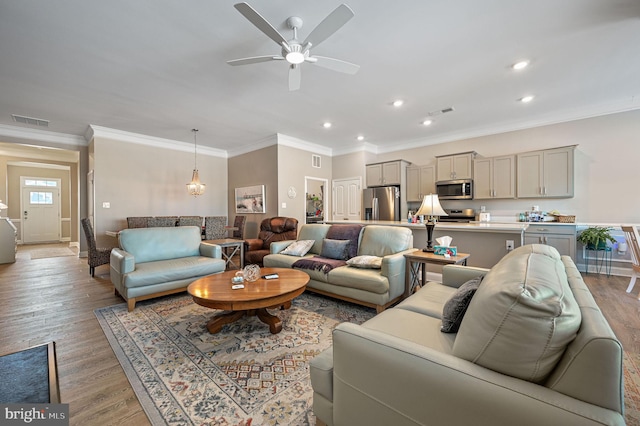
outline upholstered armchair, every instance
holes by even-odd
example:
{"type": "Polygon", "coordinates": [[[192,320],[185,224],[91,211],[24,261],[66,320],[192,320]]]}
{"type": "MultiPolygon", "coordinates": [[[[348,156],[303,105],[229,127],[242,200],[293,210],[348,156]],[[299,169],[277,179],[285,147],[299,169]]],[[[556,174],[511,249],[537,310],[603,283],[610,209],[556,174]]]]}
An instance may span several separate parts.
{"type": "Polygon", "coordinates": [[[89,218],[82,218],[81,223],[84,231],[88,246],[88,263],[90,267],[90,274],[93,278],[95,271],[95,267],[110,263],[110,254],[112,250],[111,248],[96,248],[96,242],[92,226],[89,218]]]}
{"type": "Polygon", "coordinates": [[[262,266],[263,257],[270,253],[270,246],[273,241],[294,240],[297,238],[297,230],[298,222],[296,218],[278,217],[264,219],[261,223],[259,233],[257,239],[249,239],[245,240],[245,264],[257,264],[262,266]]]}

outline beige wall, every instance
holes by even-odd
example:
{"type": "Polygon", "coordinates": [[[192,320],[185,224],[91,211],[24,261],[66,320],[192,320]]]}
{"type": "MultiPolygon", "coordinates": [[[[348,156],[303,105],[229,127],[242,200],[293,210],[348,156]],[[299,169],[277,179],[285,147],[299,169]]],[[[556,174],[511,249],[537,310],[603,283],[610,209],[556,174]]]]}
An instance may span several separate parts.
{"type": "Polygon", "coordinates": [[[228,158],[228,213],[231,224],[236,214],[235,207],[235,188],[259,185],[265,185],[265,214],[246,214],[244,238],[257,238],[260,223],[264,218],[278,216],[278,149],[274,135],[273,141],[274,145],[234,157],[228,158]]]}
{"type": "MultiPolygon", "coordinates": [[[[283,216],[296,218],[300,225],[305,223],[306,217],[305,182],[305,177],[309,177],[323,179],[327,179],[327,186],[330,187],[332,175],[332,161],[331,157],[315,153],[305,150],[282,145],[278,146],[278,159],[279,215],[283,216]],[[316,154],[321,156],[320,168],[312,167],[312,155],[316,154]],[[288,190],[292,185],[296,189],[297,194],[295,198],[288,198],[288,190]],[[287,204],[284,208],[282,203],[287,204]]],[[[327,188],[327,197],[325,209],[330,208],[329,202],[331,189],[327,188]]]]}
{"type": "MultiPolygon", "coordinates": [[[[640,145],[638,141],[640,133],[640,110],[632,111],[513,132],[468,139],[442,144],[380,154],[375,157],[375,161],[406,159],[419,166],[435,162],[435,156],[475,150],[481,156],[487,157],[578,144],[575,153],[575,197],[566,199],[538,199],[447,201],[441,202],[445,208],[472,207],[478,210],[483,204],[493,216],[502,215],[512,217],[520,211],[529,210],[534,204],[546,211],[555,209],[567,214],[576,214],[578,222],[611,224],[630,223],[640,223],[640,204],[635,186],[640,180],[638,161],[640,157],[640,145]]],[[[334,158],[334,176],[346,176],[353,174],[349,159],[354,155],[350,155],[334,158]]]]}
{"type": "Polygon", "coordinates": [[[126,228],[126,216],[145,216],[192,215],[207,216],[226,215],[228,210],[227,199],[227,159],[198,153],[197,159],[201,182],[207,185],[205,194],[195,197],[188,195],[185,185],[190,181],[194,163],[193,152],[180,151],[96,137],[93,141],[92,159],[93,163],[95,188],[95,228],[96,240],[104,244],[117,245],[115,239],[105,235],[105,231],[126,228]],[[104,202],[110,202],[110,208],[102,208],[104,202]]]}

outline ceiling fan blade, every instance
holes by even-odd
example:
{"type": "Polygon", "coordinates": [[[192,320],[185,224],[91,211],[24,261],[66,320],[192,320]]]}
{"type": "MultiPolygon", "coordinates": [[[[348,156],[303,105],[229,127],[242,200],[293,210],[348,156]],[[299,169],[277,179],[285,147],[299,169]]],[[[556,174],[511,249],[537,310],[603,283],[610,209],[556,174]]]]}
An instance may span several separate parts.
{"type": "Polygon", "coordinates": [[[266,56],[251,57],[227,61],[228,64],[234,66],[251,64],[271,61],[274,60],[284,60],[284,57],[271,55],[266,56]]]}
{"type": "Polygon", "coordinates": [[[352,63],[333,58],[326,57],[314,55],[312,58],[318,59],[314,62],[309,60],[309,62],[321,67],[323,67],[335,71],[350,74],[355,74],[359,70],[360,66],[352,63]]]}
{"type": "Polygon", "coordinates": [[[318,45],[338,30],[354,16],[354,12],[345,4],[341,4],[320,23],[313,30],[302,44],[303,45],[310,43],[314,46],[318,45]]]}
{"type": "Polygon", "coordinates": [[[287,41],[265,18],[264,18],[254,9],[248,4],[243,2],[234,5],[235,8],[249,21],[266,35],[280,45],[284,42],[286,45],[287,41]]]}
{"type": "Polygon", "coordinates": [[[289,90],[294,91],[299,89],[301,84],[301,68],[299,65],[291,64],[289,72],[289,90]]]}

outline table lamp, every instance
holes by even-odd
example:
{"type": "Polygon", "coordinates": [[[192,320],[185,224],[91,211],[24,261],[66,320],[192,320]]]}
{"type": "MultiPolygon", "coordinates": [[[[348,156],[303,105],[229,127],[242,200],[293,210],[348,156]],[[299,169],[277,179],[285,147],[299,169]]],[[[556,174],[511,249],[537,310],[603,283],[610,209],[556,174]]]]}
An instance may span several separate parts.
{"type": "Polygon", "coordinates": [[[436,194],[430,194],[425,196],[421,205],[416,215],[421,216],[425,216],[427,219],[425,223],[427,232],[427,246],[423,250],[423,252],[434,252],[434,249],[432,245],[432,240],[433,230],[437,221],[437,217],[442,216],[447,216],[447,214],[442,207],[436,194]]]}

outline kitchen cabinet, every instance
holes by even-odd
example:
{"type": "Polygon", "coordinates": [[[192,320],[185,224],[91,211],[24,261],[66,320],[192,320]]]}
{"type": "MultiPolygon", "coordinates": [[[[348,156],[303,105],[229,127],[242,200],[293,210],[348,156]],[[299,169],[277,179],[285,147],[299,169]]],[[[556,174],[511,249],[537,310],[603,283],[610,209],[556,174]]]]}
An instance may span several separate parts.
{"type": "Polygon", "coordinates": [[[366,166],[366,183],[367,187],[394,185],[401,185],[404,169],[408,163],[401,160],[386,162],[374,164],[370,164],[366,166]]]}
{"type": "Polygon", "coordinates": [[[575,262],[576,240],[576,225],[567,224],[565,225],[539,223],[541,224],[530,224],[525,232],[524,241],[525,244],[546,244],[555,247],[561,255],[569,255],[575,262]]]}
{"type": "Polygon", "coordinates": [[[435,193],[435,165],[427,165],[425,166],[415,166],[407,167],[407,202],[421,202],[425,195],[435,193]]]}
{"type": "Polygon", "coordinates": [[[500,199],[515,198],[516,194],[516,159],[515,155],[507,155],[488,158],[475,159],[473,171],[474,179],[474,199],[500,199]]]}
{"type": "Polygon", "coordinates": [[[437,181],[460,179],[473,179],[473,161],[477,152],[466,152],[458,154],[437,157],[437,181]]]}
{"type": "Polygon", "coordinates": [[[574,154],[575,146],[558,148],[517,154],[517,198],[569,198],[574,196],[574,154]]]}

